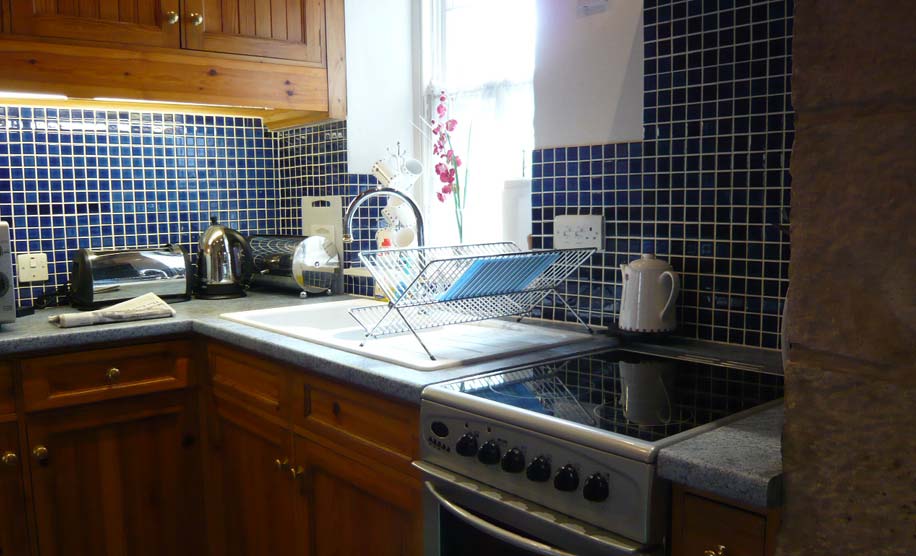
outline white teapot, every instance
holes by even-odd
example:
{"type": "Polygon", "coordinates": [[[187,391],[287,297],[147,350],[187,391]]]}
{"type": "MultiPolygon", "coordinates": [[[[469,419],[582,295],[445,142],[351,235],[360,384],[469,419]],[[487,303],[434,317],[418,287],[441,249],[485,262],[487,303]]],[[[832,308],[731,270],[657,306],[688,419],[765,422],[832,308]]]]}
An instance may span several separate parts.
{"type": "Polygon", "coordinates": [[[618,327],[622,330],[640,332],[660,332],[671,331],[676,328],[676,316],[675,303],[679,290],[679,277],[670,265],[651,254],[642,254],[640,259],[621,265],[623,286],[618,327]]]}

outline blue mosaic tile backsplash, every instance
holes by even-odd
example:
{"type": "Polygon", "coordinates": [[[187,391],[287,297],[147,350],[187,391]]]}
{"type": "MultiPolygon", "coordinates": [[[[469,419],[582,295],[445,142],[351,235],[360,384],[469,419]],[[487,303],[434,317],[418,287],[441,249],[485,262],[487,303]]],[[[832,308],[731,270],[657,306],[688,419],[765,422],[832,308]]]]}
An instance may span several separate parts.
{"type": "MultiPolygon", "coordinates": [[[[535,248],[552,248],[553,217],[563,214],[600,214],[604,216],[604,248],[565,287],[566,298],[593,323],[607,325],[616,321],[621,288],[619,266],[649,251],[670,262],[683,279],[678,308],[679,334],[700,339],[777,349],[781,311],[788,285],[789,241],[776,227],[787,219],[790,200],[789,158],[794,136],[794,119],[790,91],[793,2],[784,0],[644,0],[644,140],[639,142],[544,149],[533,153],[533,231],[535,248]]],[[[559,307],[545,306],[543,317],[569,319],[559,307]]]]}
{"type": "Polygon", "coordinates": [[[194,115],[0,106],[0,218],[10,223],[14,253],[45,252],[49,258],[49,282],[16,285],[18,303],[28,307],[37,295],[67,282],[73,252],[79,248],[141,248],[176,242],[193,254],[199,234],[208,226],[210,215],[244,233],[275,233],[277,218],[277,197],[273,141],[259,119],[194,115]]]}

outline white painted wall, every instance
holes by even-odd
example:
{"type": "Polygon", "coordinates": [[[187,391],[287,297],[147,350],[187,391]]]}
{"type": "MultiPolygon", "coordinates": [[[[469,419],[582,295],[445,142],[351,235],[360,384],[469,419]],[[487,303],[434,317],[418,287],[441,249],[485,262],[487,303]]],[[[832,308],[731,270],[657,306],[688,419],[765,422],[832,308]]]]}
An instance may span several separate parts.
{"type": "Polygon", "coordinates": [[[348,138],[349,172],[354,173],[369,173],[372,163],[383,157],[387,146],[394,147],[399,140],[403,148],[412,153],[414,136],[411,122],[415,115],[413,93],[414,89],[412,29],[413,19],[411,0],[345,0],[346,45],[347,50],[348,138]]]}
{"type": "Polygon", "coordinates": [[[584,17],[577,17],[577,0],[538,0],[538,41],[534,81],[535,115],[535,148],[597,144],[643,139],[643,59],[642,0],[609,0],[607,11],[584,17]]]}

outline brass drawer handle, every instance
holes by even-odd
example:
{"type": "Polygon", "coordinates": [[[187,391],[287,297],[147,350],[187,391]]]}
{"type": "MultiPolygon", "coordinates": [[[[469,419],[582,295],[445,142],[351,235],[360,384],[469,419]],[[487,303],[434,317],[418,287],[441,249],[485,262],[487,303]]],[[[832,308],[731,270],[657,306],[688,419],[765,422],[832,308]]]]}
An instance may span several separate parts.
{"type": "Polygon", "coordinates": [[[0,458],[0,463],[6,466],[13,467],[17,466],[18,460],[18,455],[11,451],[6,451],[0,458]]]}
{"type": "Polygon", "coordinates": [[[705,550],[702,556],[727,556],[727,547],[723,545],[719,545],[713,550],[705,550]]]}
{"type": "Polygon", "coordinates": [[[39,445],[32,450],[32,454],[40,465],[44,466],[48,465],[50,457],[49,451],[47,447],[43,445],[39,445]]]}
{"type": "Polygon", "coordinates": [[[121,371],[115,367],[111,367],[106,373],[106,377],[107,381],[111,384],[117,381],[121,375],[121,371]]]}

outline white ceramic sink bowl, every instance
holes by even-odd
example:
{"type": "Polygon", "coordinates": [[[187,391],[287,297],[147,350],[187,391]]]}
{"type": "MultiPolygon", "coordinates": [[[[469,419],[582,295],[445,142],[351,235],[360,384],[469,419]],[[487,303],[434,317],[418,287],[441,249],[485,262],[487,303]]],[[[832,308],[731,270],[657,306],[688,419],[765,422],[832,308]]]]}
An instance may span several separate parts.
{"type": "Polygon", "coordinates": [[[409,333],[367,339],[364,346],[359,345],[365,338],[364,331],[349,314],[349,309],[381,303],[363,299],[347,299],[339,301],[289,307],[221,314],[221,318],[258,328],[419,370],[435,370],[489,360],[520,353],[533,351],[586,340],[592,337],[587,334],[499,320],[450,326],[420,331],[420,336],[437,359],[432,361],[414,337],[409,333]]]}

